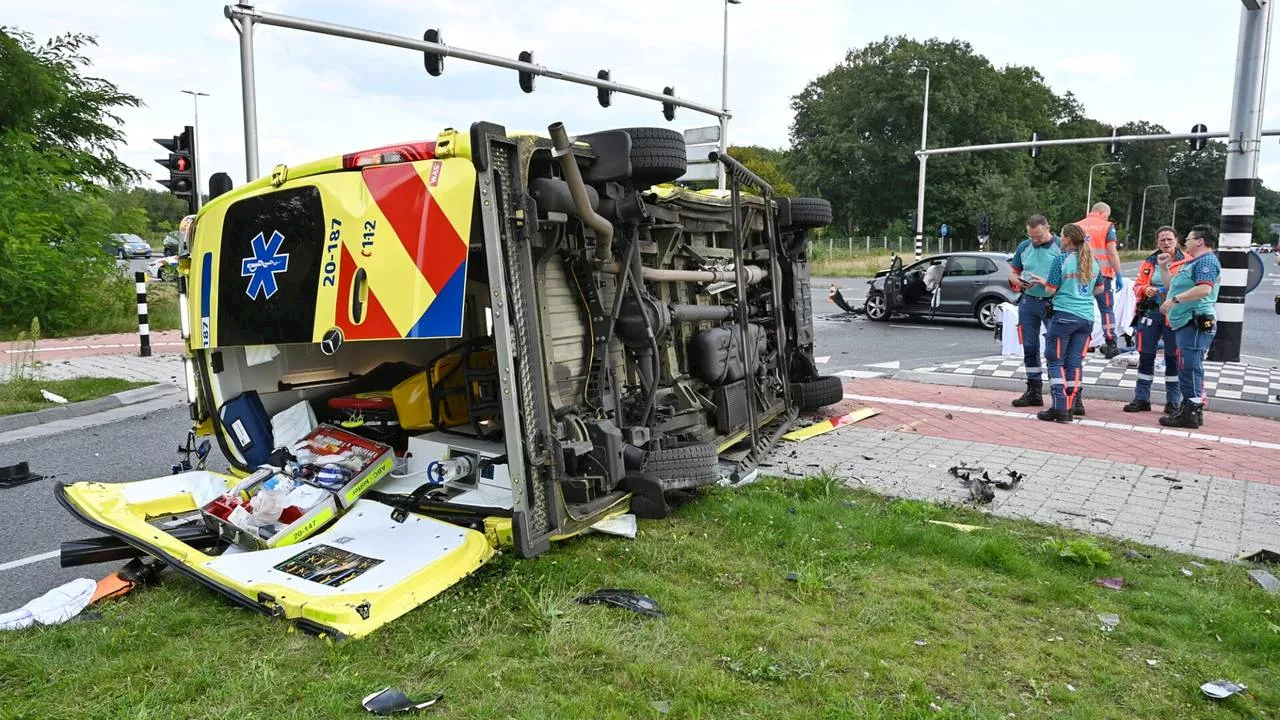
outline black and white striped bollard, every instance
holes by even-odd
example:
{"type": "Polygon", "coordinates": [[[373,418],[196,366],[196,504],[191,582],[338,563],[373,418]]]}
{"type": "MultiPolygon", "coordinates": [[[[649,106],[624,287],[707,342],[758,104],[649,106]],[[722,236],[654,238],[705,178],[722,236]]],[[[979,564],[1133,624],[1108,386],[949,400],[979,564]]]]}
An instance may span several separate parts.
{"type": "Polygon", "coordinates": [[[145,272],[135,272],[136,297],[139,329],[140,347],[140,357],[151,357],[150,335],[148,317],[146,278],[145,272]]]}

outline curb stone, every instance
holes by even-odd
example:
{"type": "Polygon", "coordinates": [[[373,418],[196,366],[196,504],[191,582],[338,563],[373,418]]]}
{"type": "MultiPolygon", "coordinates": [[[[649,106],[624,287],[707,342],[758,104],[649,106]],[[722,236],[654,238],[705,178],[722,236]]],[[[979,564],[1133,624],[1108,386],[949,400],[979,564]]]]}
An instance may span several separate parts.
{"type": "Polygon", "coordinates": [[[36,425],[90,415],[108,410],[158,399],[171,394],[180,393],[181,389],[169,384],[158,383],[151,385],[133,389],[98,398],[26,413],[4,416],[0,416],[0,433],[36,425]]]}

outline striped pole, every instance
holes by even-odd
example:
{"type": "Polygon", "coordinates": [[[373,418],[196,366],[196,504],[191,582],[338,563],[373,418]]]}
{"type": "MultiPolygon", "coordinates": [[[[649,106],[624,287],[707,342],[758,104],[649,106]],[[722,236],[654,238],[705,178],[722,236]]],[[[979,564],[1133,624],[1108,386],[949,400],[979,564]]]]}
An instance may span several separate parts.
{"type": "Polygon", "coordinates": [[[914,253],[916,262],[921,259],[924,249],[924,236],[923,232],[924,222],[923,214],[924,210],[924,199],[926,183],[927,156],[920,156],[919,161],[918,186],[915,225],[915,242],[914,253]]]}
{"type": "Polygon", "coordinates": [[[146,281],[146,276],[144,272],[135,272],[136,297],[138,317],[140,344],[140,357],[151,357],[151,350],[149,332],[146,281]]]}
{"type": "Polygon", "coordinates": [[[1266,76],[1273,0],[1265,0],[1252,9],[1247,1],[1241,11],[1233,101],[1227,149],[1224,195],[1222,203],[1218,255],[1222,268],[1218,299],[1215,307],[1218,329],[1209,356],[1210,360],[1237,362],[1240,356],[1245,312],[1245,298],[1248,275],[1248,254],[1251,243],[1261,139],[1264,87],[1266,76]]]}

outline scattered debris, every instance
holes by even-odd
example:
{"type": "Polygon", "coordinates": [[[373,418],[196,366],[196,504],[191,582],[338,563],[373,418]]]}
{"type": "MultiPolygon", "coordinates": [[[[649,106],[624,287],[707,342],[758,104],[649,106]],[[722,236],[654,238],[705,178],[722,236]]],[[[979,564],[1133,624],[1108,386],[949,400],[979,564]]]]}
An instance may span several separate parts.
{"type": "Polygon", "coordinates": [[[875,459],[874,457],[863,454],[862,456],[861,456],[863,460],[867,461],[871,461],[875,459]]]}
{"type": "Polygon", "coordinates": [[[798,572],[789,572],[784,576],[784,580],[791,582],[798,582],[800,577],[798,572]]]}
{"type": "Polygon", "coordinates": [[[929,709],[933,712],[942,712],[943,708],[932,701],[929,705],[929,709]]]}
{"type": "Polygon", "coordinates": [[[971,500],[976,504],[987,504],[994,500],[995,494],[989,482],[984,479],[975,478],[971,478],[969,485],[971,500]]]}
{"type": "Polygon", "coordinates": [[[783,435],[783,439],[799,442],[833,431],[841,427],[851,425],[879,414],[877,410],[867,407],[860,407],[840,417],[826,419],[808,426],[794,430],[783,435]]]}
{"type": "Polygon", "coordinates": [[[1224,699],[1247,689],[1247,687],[1241,684],[1237,684],[1226,680],[1215,680],[1202,684],[1200,687],[1201,691],[1207,696],[1214,699],[1224,699]]]}
{"type": "Polygon", "coordinates": [[[954,420],[954,416],[950,413],[945,413],[945,418],[949,420],[954,420]]]}
{"type": "Polygon", "coordinates": [[[1003,490],[1012,490],[1025,479],[1025,474],[1012,469],[1006,469],[1005,473],[1010,479],[1007,481],[999,480],[993,481],[996,487],[1003,490]]]}
{"type": "Polygon", "coordinates": [[[1273,594],[1280,593],[1280,581],[1268,571],[1259,569],[1248,570],[1248,576],[1266,591],[1273,594]]]}
{"type": "Polygon", "coordinates": [[[31,473],[28,462],[24,461],[12,465],[0,467],[0,488],[9,488],[44,479],[44,476],[31,473]]]}
{"type": "Polygon", "coordinates": [[[1100,523],[1108,525],[1112,525],[1114,524],[1112,520],[1098,516],[1094,516],[1090,518],[1090,523],[1100,523]]]}
{"type": "Polygon", "coordinates": [[[653,701],[650,703],[654,710],[661,714],[668,714],[671,710],[671,701],[653,701]]]}
{"type": "Polygon", "coordinates": [[[69,401],[65,397],[51,392],[47,390],[41,389],[41,395],[46,400],[58,404],[68,404],[69,401]]]}
{"type": "Polygon", "coordinates": [[[913,422],[901,425],[893,429],[897,432],[909,432],[907,431],[915,432],[917,427],[926,421],[923,420],[918,420],[913,422]]]}
{"type": "Polygon", "coordinates": [[[1125,585],[1125,580],[1121,575],[1114,577],[1103,577],[1095,578],[1095,584],[1106,589],[1118,591],[1123,589],[1125,585]]]}
{"type": "Polygon", "coordinates": [[[921,639],[917,639],[913,641],[916,646],[918,646],[922,647],[927,645],[928,644],[926,640],[921,639]]]}
{"type": "Polygon", "coordinates": [[[364,697],[361,704],[368,712],[379,715],[389,715],[394,713],[407,712],[425,709],[434,705],[444,698],[443,693],[437,693],[435,697],[428,701],[418,702],[409,699],[403,691],[388,687],[364,697]]]}
{"type": "Polygon", "coordinates": [[[634,514],[628,513],[605,519],[591,526],[592,531],[634,539],[637,533],[637,520],[634,514]]]}
{"type": "Polygon", "coordinates": [[[641,614],[653,617],[664,617],[664,613],[653,599],[629,589],[601,589],[591,593],[577,598],[577,602],[584,604],[605,604],[629,610],[641,614]]]}
{"type": "Polygon", "coordinates": [[[89,603],[97,588],[97,582],[86,578],[78,578],[51,590],[41,596],[30,601],[20,608],[6,613],[0,613],[0,630],[12,630],[24,628],[35,624],[50,625],[63,623],[79,614],[89,603]]]}
{"type": "Polygon", "coordinates": [[[1242,555],[1238,558],[1241,560],[1260,563],[1280,564],[1280,553],[1269,549],[1261,548],[1254,552],[1246,555],[1242,555]]]}
{"type": "Polygon", "coordinates": [[[1178,484],[1171,486],[1170,490],[1179,490],[1184,489],[1184,486],[1180,484],[1178,484]]]}
{"type": "Polygon", "coordinates": [[[1189,564],[1196,568],[1203,569],[1207,569],[1206,565],[1200,562],[1196,561],[1191,561],[1189,564]]]}
{"type": "Polygon", "coordinates": [[[858,314],[861,310],[854,306],[849,305],[843,296],[840,290],[836,285],[831,284],[827,301],[834,304],[846,313],[851,313],[858,314]]]}
{"type": "Polygon", "coordinates": [[[1160,477],[1169,482],[1176,483],[1180,481],[1175,477],[1167,475],[1161,475],[1160,477]]]}
{"type": "Polygon", "coordinates": [[[1157,659],[1147,659],[1146,664],[1150,667],[1156,667],[1159,662],[1157,659]]]}
{"type": "Polygon", "coordinates": [[[1067,685],[1066,683],[1066,689],[1071,692],[1075,692],[1077,690],[1076,689],[1073,685],[1068,683],[1067,685]]]}
{"type": "Polygon", "coordinates": [[[1124,555],[1127,559],[1134,560],[1145,560],[1149,557],[1135,550],[1131,549],[1127,549],[1124,551],[1124,555]]]}
{"type": "Polygon", "coordinates": [[[1071,510],[1061,509],[1056,509],[1057,513],[1078,517],[1087,517],[1087,514],[1071,510]]]}
{"type": "Polygon", "coordinates": [[[1111,632],[1121,621],[1120,615],[1109,613],[1097,615],[1098,620],[1102,623],[1101,628],[1104,632],[1111,632]]]}
{"type": "Polygon", "coordinates": [[[952,528],[964,533],[968,533],[979,530],[984,530],[989,529],[989,527],[957,523],[935,520],[927,520],[928,523],[952,528]]]}
{"type": "Polygon", "coordinates": [[[1185,577],[1193,577],[1194,573],[1190,570],[1184,567],[1179,569],[1185,577]]]}

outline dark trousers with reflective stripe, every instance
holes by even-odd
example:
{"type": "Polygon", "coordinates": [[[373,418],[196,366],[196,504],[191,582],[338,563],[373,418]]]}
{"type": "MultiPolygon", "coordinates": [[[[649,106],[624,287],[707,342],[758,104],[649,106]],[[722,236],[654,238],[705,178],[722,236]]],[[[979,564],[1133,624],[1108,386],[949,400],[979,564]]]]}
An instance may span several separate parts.
{"type": "Polygon", "coordinates": [[[1029,381],[1042,381],[1040,342],[1042,325],[1046,324],[1045,311],[1047,299],[1023,294],[1018,304],[1019,318],[1018,328],[1019,338],[1024,350],[1024,363],[1026,376],[1029,381]]]}
{"type": "Polygon", "coordinates": [[[1203,364],[1208,350],[1216,333],[1216,323],[1214,331],[1204,332],[1199,330],[1193,322],[1189,322],[1176,330],[1178,350],[1178,373],[1182,397],[1196,404],[1202,404],[1204,393],[1204,375],[1203,364]]]}
{"type": "Polygon", "coordinates": [[[1093,323],[1071,313],[1059,310],[1048,324],[1045,347],[1050,383],[1052,406],[1055,410],[1066,411],[1070,407],[1079,391],[1081,381],[1083,361],[1088,349],[1093,323]]]}
{"type": "Polygon", "coordinates": [[[1140,400],[1149,401],[1154,378],[1154,366],[1159,344],[1163,339],[1165,364],[1164,370],[1166,402],[1176,404],[1181,402],[1182,396],[1179,383],[1176,333],[1167,325],[1165,317],[1159,310],[1151,310],[1144,314],[1135,324],[1136,331],[1135,338],[1139,356],[1138,375],[1134,398],[1140,400]]]}
{"type": "Polygon", "coordinates": [[[1115,342],[1116,338],[1115,325],[1113,278],[1103,276],[1103,291],[1095,295],[1096,302],[1100,315],[1104,341],[1115,342]]]}

